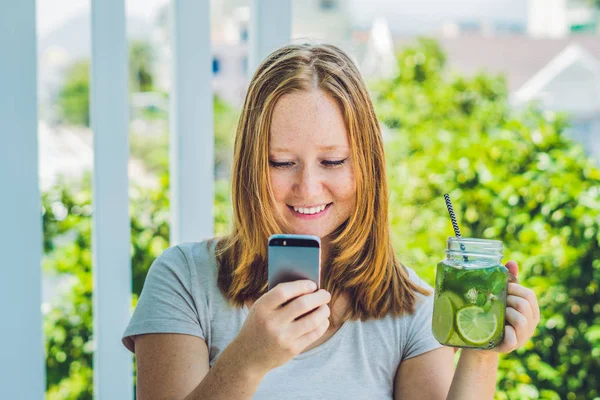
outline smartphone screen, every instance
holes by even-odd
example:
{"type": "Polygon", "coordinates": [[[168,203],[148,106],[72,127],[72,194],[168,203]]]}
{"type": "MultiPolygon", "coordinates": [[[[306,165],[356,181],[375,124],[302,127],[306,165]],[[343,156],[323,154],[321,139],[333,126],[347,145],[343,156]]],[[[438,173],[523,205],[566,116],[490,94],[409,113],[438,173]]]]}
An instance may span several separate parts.
{"type": "Polygon", "coordinates": [[[270,236],[268,246],[268,282],[269,290],[274,287],[279,283],[306,279],[311,280],[316,283],[318,288],[320,288],[320,240],[318,236],[308,235],[279,234],[270,236]]]}

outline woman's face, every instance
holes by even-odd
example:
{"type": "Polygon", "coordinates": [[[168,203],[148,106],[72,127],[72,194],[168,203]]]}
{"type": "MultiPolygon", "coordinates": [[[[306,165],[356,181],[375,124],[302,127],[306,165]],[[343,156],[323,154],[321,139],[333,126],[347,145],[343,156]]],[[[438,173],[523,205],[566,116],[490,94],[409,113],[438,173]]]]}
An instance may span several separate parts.
{"type": "Polygon", "coordinates": [[[269,143],[269,164],[271,184],[273,188],[279,223],[285,221],[292,227],[292,231],[285,233],[310,234],[323,238],[330,234],[350,216],[355,205],[356,189],[349,139],[340,107],[334,99],[323,91],[316,90],[291,93],[282,96],[277,102],[273,111],[269,143]]]}

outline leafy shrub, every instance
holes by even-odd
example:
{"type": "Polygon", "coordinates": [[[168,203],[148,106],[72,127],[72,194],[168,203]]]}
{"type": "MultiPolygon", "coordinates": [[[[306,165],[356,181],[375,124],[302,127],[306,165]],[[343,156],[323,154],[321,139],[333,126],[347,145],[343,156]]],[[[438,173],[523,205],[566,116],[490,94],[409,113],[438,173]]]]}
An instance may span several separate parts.
{"type": "Polygon", "coordinates": [[[388,129],[386,147],[390,182],[391,216],[395,245],[401,259],[432,284],[434,279],[434,265],[444,257],[446,237],[454,235],[443,197],[443,193],[450,193],[463,236],[503,240],[505,260],[514,259],[520,263],[520,282],[536,291],[539,299],[542,319],[534,338],[523,348],[501,359],[497,399],[593,399],[600,396],[600,294],[597,286],[600,281],[600,172],[583,150],[565,135],[569,125],[563,115],[545,112],[532,105],[523,110],[514,110],[509,106],[507,88],[503,79],[482,74],[470,78],[446,76],[444,55],[434,41],[421,39],[415,47],[406,49],[398,55],[399,73],[390,80],[372,84],[377,114],[388,129]]]}

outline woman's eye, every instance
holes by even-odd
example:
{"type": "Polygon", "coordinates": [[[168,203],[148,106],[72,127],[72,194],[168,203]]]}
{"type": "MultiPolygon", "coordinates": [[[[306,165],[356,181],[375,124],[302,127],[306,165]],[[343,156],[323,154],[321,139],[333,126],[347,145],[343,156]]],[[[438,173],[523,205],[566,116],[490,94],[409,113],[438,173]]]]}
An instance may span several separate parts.
{"type": "Polygon", "coordinates": [[[322,161],[322,164],[329,167],[334,167],[343,165],[347,159],[342,159],[344,160],[326,160],[322,161]]]}
{"type": "Polygon", "coordinates": [[[276,168],[280,168],[282,169],[291,167],[294,164],[291,162],[281,162],[269,161],[269,163],[272,167],[276,168]]]}
{"type": "MultiPolygon", "coordinates": [[[[344,160],[324,160],[320,163],[324,166],[330,168],[337,167],[343,165],[347,159],[342,159],[344,160]]],[[[270,166],[275,167],[273,168],[283,169],[290,168],[294,166],[294,162],[283,162],[269,161],[270,166]]]]}

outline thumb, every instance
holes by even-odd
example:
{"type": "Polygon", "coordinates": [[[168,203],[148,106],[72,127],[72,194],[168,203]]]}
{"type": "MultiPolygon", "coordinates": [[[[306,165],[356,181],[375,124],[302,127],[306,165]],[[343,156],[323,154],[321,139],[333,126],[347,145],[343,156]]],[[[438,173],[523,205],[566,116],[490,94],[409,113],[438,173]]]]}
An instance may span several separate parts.
{"type": "Polygon", "coordinates": [[[511,274],[518,278],[518,265],[516,261],[512,260],[509,260],[505,265],[508,269],[511,274]]]}

